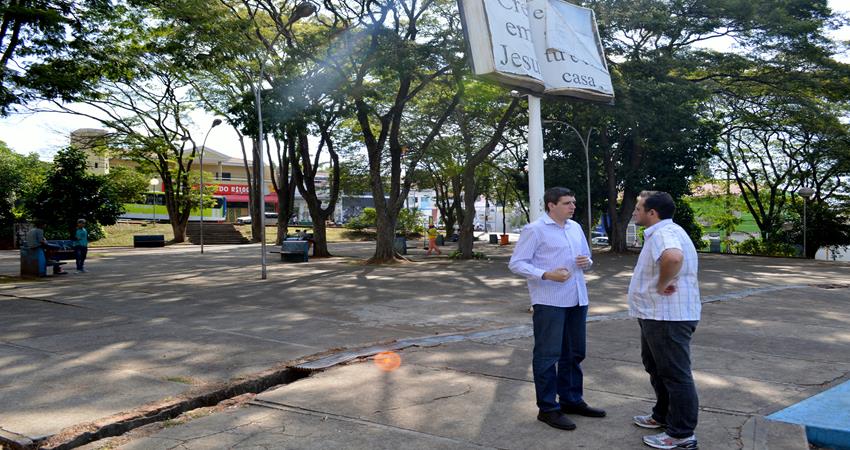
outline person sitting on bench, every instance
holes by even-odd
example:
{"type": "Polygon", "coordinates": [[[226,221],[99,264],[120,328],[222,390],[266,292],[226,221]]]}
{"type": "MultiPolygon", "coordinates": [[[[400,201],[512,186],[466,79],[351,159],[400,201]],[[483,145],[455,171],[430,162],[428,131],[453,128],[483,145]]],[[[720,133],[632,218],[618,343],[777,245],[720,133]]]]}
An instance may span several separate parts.
{"type": "Polygon", "coordinates": [[[55,255],[51,255],[52,252],[60,248],[58,245],[51,244],[45,239],[43,229],[45,225],[44,221],[39,220],[35,222],[33,228],[27,233],[27,245],[31,250],[40,249],[45,252],[45,257],[48,263],[53,264],[53,271],[54,275],[63,275],[69,273],[62,270],[60,262],[55,257],[55,255]],[[49,257],[54,256],[53,259],[49,257]]]}

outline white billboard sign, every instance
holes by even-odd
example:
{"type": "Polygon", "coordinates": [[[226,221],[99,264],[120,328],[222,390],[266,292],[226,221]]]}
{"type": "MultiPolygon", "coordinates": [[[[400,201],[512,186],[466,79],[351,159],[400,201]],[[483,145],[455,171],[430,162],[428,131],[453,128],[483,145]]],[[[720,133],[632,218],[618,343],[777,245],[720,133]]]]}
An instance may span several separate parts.
{"type": "Polygon", "coordinates": [[[514,86],[545,94],[570,96],[596,101],[613,102],[614,92],[592,10],[558,0],[458,0],[475,74],[508,86],[514,86]]]}

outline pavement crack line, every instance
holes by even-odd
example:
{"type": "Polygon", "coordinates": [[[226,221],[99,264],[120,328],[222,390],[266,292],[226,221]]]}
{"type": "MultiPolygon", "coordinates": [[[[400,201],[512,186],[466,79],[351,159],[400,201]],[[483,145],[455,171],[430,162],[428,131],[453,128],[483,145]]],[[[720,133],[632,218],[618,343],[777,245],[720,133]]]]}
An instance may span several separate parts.
{"type": "Polygon", "coordinates": [[[76,308],[88,310],[96,310],[89,307],[58,301],[42,298],[29,297],[9,294],[4,293],[0,293],[0,297],[4,297],[12,299],[34,301],[47,303],[76,308]]]}
{"type": "Polygon", "coordinates": [[[446,395],[433,398],[427,401],[407,404],[406,405],[382,410],[376,410],[372,412],[376,414],[381,414],[386,412],[402,410],[411,407],[421,406],[431,404],[436,402],[442,400],[459,397],[469,394],[472,390],[471,386],[467,384],[466,388],[463,392],[455,394],[446,395]]]}
{"type": "Polygon", "coordinates": [[[410,429],[366,419],[312,409],[255,399],[247,404],[254,406],[273,409],[321,418],[323,420],[331,419],[360,425],[381,428],[418,436],[445,441],[455,444],[471,445],[483,449],[497,449],[502,450],[501,448],[488,446],[474,442],[447,437],[410,429]]]}

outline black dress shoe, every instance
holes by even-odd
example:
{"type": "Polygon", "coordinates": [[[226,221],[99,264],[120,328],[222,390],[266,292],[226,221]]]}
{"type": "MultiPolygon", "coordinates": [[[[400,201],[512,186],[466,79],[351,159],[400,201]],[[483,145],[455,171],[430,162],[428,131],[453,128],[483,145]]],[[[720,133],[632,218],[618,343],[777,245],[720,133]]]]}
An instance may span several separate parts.
{"type": "Polygon", "coordinates": [[[590,407],[585,403],[580,404],[568,406],[562,404],[561,409],[564,413],[571,414],[575,414],[587,417],[601,418],[606,416],[606,412],[604,410],[590,407]]]}
{"type": "Polygon", "coordinates": [[[576,428],[576,424],[560,411],[540,412],[537,417],[538,420],[543,422],[552,427],[565,430],[573,430],[576,428]]]}

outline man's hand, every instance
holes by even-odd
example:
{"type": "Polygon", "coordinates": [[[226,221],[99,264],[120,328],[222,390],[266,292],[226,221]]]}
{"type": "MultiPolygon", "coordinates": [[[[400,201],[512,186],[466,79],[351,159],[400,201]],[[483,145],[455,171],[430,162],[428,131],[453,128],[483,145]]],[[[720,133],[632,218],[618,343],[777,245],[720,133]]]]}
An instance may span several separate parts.
{"type": "Polygon", "coordinates": [[[671,295],[677,291],[676,280],[673,280],[673,282],[666,286],[666,287],[660,283],[657,287],[657,293],[663,296],[667,296],[671,295]]]}
{"type": "Polygon", "coordinates": [[[576,257],[576,264],[580,269],[585,270],[589,268],[591,264],[590,259],[588,256],[582,255],[580,255],[576,257]]]}
{"type": "Polygon", "coordinates": [[[543,275],[543,279],[558,282],[565,282],[571,277],[571,273],[565,268],[559,268],[549,271],[545,272],[543,275]]]}

